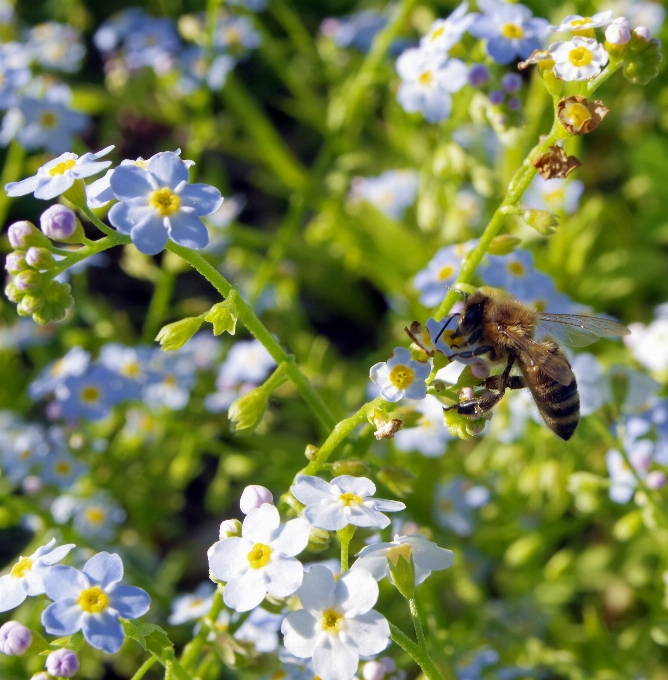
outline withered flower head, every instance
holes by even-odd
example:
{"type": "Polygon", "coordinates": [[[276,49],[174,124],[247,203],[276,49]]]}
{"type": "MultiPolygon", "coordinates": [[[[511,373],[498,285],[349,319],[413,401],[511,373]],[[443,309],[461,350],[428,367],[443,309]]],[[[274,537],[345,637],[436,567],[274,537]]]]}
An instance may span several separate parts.
{"type": "Polygon", "coordinates": [[[430,357],[434,356],[435,348],[432,342],[430,333],[428,329],[423,327],[418,321],[412,321],[410,328],[407,327],[403,328],[414,344],[416,345],[430,357]]]}
{"type": "Polygon", "coordinates": [[[548,151],[537,158],[533,163],[534,166],[544,179],[561,178],[565,178],[574,170],[582,165],[580,161],[574,156],[567,156],[563,148],[557,144],[555,144],[549,147],[548,151]]]}
{"type": "Polygon", "coordinates": [[[403,424],[403,421],[399,419],[392,419],[383,425],[378,427],[378,428],[374,433],[376,440],[387,439],[392,439],[396,432],[400,430],[403,424]]]}
{"type": "Polygon", "coordinates": [[[555,63],[551,54],[546,50],[542,50],[536,49],[528,58],[527,60],[523,61],[518,64],[518,69],[523,70],[534,64],[538,64],[539,68],[541,71],[546,68],[551,68],[555,63]]]}
{"type": "Polygon", "coordinates": [[[608,108],[599,100],[588,102],[586,97],[578,95],[566,97],[561,99],[557,107],[557,114],[562,124],[571,134],[578,135],[586,134],[596,129],[608,112],[608,108]]]}

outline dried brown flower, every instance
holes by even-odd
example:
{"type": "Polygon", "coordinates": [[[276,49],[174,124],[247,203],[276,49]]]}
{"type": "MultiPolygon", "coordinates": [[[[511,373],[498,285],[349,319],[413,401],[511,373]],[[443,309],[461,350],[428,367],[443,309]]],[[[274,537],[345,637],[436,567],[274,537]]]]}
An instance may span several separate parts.
{"type": "Polygon", "coordinates": [[[599,100],[588,102],[586,97],[578,95],[566,97],[561,99],[557,107],[557,114],[562,124],[571,134],[578,135],[586,134],[596,129],[608,112],[608,108],[599,100]]]}
{"type": "Polygon", "coordinates": [[[582,165],[580,161],[574,156],[568,156],[562,147],[556,144],[549,147],[548,151],[537,158],[533,163],[534,166],[544,179],[561,178],[565,178],[574,170],[582,165]]]}

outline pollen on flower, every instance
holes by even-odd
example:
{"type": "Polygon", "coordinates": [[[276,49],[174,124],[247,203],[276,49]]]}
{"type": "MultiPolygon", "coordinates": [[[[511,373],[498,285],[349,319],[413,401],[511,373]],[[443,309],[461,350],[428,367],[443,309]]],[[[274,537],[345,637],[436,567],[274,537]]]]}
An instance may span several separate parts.
{"type": "Polygon", "coordinates": [[[49,170],[49,174],[52,176],[63,174],[68,170],[75,166],[75,162],[72,158],[68,160],[59,163],[49,170]]]}
{"type": "Polygon", "coordinates": [[[568,123],[578,128],[582,126],[583,123],[592,118],[591,114],[585,106],[579,103],[573,103],[565,110],[565,117],[568,123]]]}
{"type": "Polygon", "coordinates": [[[446,265],[440,270],[438,275],[439,279],[444,280],[450,278],[454,273],[454,267],[450,265],[446,265]]]}
{"type": "Polygon", "coordinates": [[[41,114],[39,119],[42,127],[46,129],[55,128],[58,123],[58,118],[57,114],[52,111],[46,111],[41,114]]]}
{"type": "Polygon", "coordinates": [[[106,513],[103,509],[98,506],[92,506],[87,508],[85,512],[85,517],[87,521],[91,524],[96,525],[103,524],[106,518],[106,513]]]}
{"type": "Polygon", "coordinates": [[[92,587],[84,590],[80,593],[78,601],[79,606],[85,611],[92,614],[99,613],[105,610],[107,607],[109,600],[108,596],[97,586],[92,587]]]}
{"type": "Polygon", "coordinates": [[[387,559],[391,561],[395,566],[398,561],[400,556],[402,556],[408,561],[410,561],[412,553],[411,547],[409,543],[403,543],[392,547],[388,549],[387,554],[387,559]]]}
{"type": "Polygon", "coordinates": [[[582,18],[574,19],[569,22],[571,26],[576,27],[585,26],[592,22],[593,21],[591,17],[584,17],[582,18]]]}
{"type": "Polygon", "coordinates": [[[583,46],[579,46],[569,52],[569,60],[572,65],[578,67],[586,66],[591,63],[593,56],[590,50],[583,46]]]}
{"type": "Polygon", "coordinates": [[[414,381],[414,372],[409,367],[400,364],[394,367],[390,373],[389,378],[392,384],[398,389],[403,390],[409,387],[414,381]]]}
{"type": "Polygon", "coordinates": [[[361,504],[363,499],[359,496],[351,492],[347,492],[340,495],[340,500],[342,500],[347,507],[353,504],[361,504]]]}
{"type": "Polygon", "coordinates": [[[433,31],[430,37],[431,40],[433,41],[437,39],[443,34],[445,30],[444,26],[440,25],[437,29],[433,31]]]}
{"type": "Polygon", "coordinates": [[[168,188],[165,187],[153,192],[150,197],[149,202],[152,208],[153,208],[163,216],[169,216],[178,210],[180,205],[180,198],[168,188]]]}
{"type": "Polygon", "coordinates": [[[26,557],[21,557],[17,563],[13,566],[11,570],[10,575],[16,578],[23,578],[32,568],[32,560],[26,557]]]}
{"type": "Polygon", "coordinates": [[[507,23],[502,27],[501,32],[504,37],[510,40],[520,39],[524,36],[524,31],[522,27],[512,23],[507,23]]]}
{"type": "Polygon", "coordinates": [[[419,82],[421,85],[428,86],[432,83],[433,79],[433,77],[431,71],[424,71],[419,77],[419,82]]]}
{"type": "Polygon", "coordinates": [[[98,402],[100,398],[101,394],[99,388],[89,385],[83,388],[80,393],[80,397],[83,402],[87,404],[93,404],[98,402]]]}
{"type": "Polygon", "coordinates": [[[345,624],[345,618],[337,611],[333,609],[327,609],[322,614],[322,627],[324,631],[331,633],[339,633],[345,624]]]}
{"type": "Polygon", "coordinates": [[[131,378],[138,378],[142,373],[141,365],[137,362],[131,362],[124,365],[120,368],[120,373],[125,376],[131,378]]]}
{"type": "Polygon", "coordinates": [[[56,464],[55,469],[56,474],[60,475],[65,476],[69,475],[72,469],[71,465],[65,461],[61,461],[56,464]]]}
{"type": "Polygon", "coordinates": [[[515,276],[521,276],[525,275],[526,271],[524,266],[520,262],[516,261],[510,261],[507,266],[510,273],[515,276]]]}
{"type": "Polygon", "coordinates": [[[254,569],[259,569],[265,566],[270,560],[272,549],[267,545],[259,543],[256,543],[248,554],[247,556],[250,566],[254,569]]]}

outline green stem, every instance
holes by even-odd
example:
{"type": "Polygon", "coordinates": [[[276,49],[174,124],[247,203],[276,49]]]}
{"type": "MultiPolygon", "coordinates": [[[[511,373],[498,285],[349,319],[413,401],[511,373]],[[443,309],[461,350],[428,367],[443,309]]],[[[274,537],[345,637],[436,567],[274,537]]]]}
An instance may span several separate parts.
{"type": "Polygon", "coordinates": [[[141,680],[149,669],[157,662],[157,657],[152,656],[147,659],[131,678],[131,680],[141,680]]]}
{"type": "Polygon", "coordinates": [[[341,572],[342,574],[349,570],[349,544],[356,530],[356,526],[348,524],[344,528],[337,531],[337,534],[339,538],[341,547],[341,572]]]}
{"type": "Polygon", "coordinates": [[[108,226],[95,215],[86,204],[76,206],[81,209],[92,224],[93,224],[101,231],[116,245],[125,245],[131,243],[131,237],[121,234],[114,229],[108,226]]]}
{"type": "Polygon", "coordinates": [[[4,190],[6,184],[16,181],[20,178],[26,154],[25,148],[17,141],[14,138],[9,144],[5,161],[0,178],[0,225],[4,224],[12,199],[8,196],[4,190]]]}
{"type": "Polygon", "coordinates": [[[141,338],[142,342],[147,343],[153,342],[162,322],[167,314],[173,291],[176,279],[176,273],[169,269],[165,258],[163,261],[159,274],[147,312],[141,338]]]}
{"type": "Polygon", "coordinates": [[[203,621],[199,631],[191,641],[185,646],[180,658],[180,662],[183,668],[187,671],[191,670],[197,662],[206,643],[208,634],[215,625],[215,622],[223,608],[222,593],[217,589],[214,595],[211,608],[203,621]]]}
{"type": "MultiPolygon", "coordinates": [[[[278,365],[286,363],[285,372],[312,411],[326,430],[330,430],[335,426],[336,421],[332,413],[322,399],[315,391],[308,380],[295,364],[294,357],[287,354],[255,314],[251,307],[238,295],[235,302],[238,318],[255,338],[262,343],[278,365]]],[[[166,248],[186,261],[212,284],[225,299],[232,290],[231,284],[199,253],[169,241],[166,248]]]]}
{"type": "MultiPolygon", "coordinates": [[[[81,247],[75,251],[70,251],[66,258],[55,267],[49,271],[49,275],[56,276],[69,268],[75,264],[93,255],[118,245],[116,241],[108,237],[105,237],[86,246],[81,247]]],[[[128,242],[130,242],[129,236],[128,238],[128,242]]]]}
{"type": "Polygon", "coordinates": [[[419,612],[415,598],[409,599],[409,605],[414,626],[419,646],[426,651],[426,641],[419,614],[419,612]]]}
{"type": "Polygon", "coordinates": [[[409,654],[422,670],[429,680],[444,680],[443,676],[426,651],[416,644],[398,628],[389,621],[391,635],[391,639],[409,654]]]}
{"type": "Polygon", "coordinates": [[[384,406],[388,404],[380,397],[374,400],[365,404],[352,416],[343,420],[331,428],[331,432],[319,450],[316,458],[308,464],[302,473],[309,475],[316,475],[326,464],[329,457],[336,447],[344,441],[352,432],[357,426],[366,421],[368,412],[377,406],[384,406]]]}
{"type": "MultiPolygon", "coordinates": [[[[501,229],[507,217],[519,204],[524,193],[537,173],[532,163],[551,146],[561,139],[565,139],[569,134],[556,118],[549,135],[533,149],[520,167],[515,173],[510,183],[508,191],[503,201],[496,210],[474,249],[470,251],[464,260],[456,282],[453,287],[470,283],[480,262],[486,253],[491,242],[501,229]]],[[[450,290],[447,294],[435,313],[435,319],[442,318],[447,314],[458,297],[458,292],[450,290]]]]}

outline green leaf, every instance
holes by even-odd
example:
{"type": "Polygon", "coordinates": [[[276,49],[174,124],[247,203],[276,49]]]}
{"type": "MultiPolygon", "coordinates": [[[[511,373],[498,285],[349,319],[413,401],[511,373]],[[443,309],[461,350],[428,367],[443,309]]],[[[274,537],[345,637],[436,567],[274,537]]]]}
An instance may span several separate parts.
{"type": "Polygon", "coordinates": [[[79,652],[82,648],[85,642],[82,631],[79,631],[70,636],[60,638],[52,641],[51,644],[54,647],[64,647],[70,649],[75,652],[79,652]]]}
{"type": "Polygon", "coordinates": [[[144,650],[149,652],[155,655],[159,658],[163,658],[164,651],[174,647],[165,630],[156,625],[122,618],[120,619],[126,634],[140,644],[144,650]]]}

